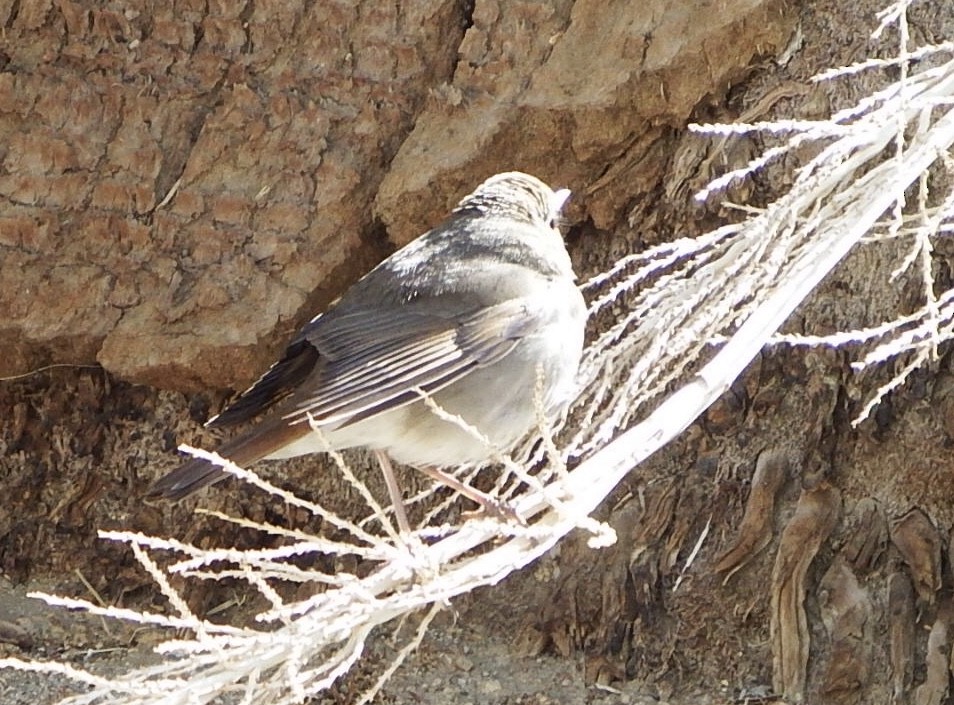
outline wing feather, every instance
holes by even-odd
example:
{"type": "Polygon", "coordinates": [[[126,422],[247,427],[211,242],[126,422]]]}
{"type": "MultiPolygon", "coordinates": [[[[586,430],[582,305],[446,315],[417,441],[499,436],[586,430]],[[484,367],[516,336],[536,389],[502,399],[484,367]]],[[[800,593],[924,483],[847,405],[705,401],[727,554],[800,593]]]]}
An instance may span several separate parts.
{"type": "Polygon", "coordinates": [[[315,384],[310,384],[286,406],[285,418],[294,423],[307,420],[309,414],[325,426],[340,427],[413,402],[420,397],[417,390],[432,394],[462,378],[476,367],[491,364],[507,354],[534,325],[538,316],[519,300],[513,300],[458,317],[399,311],[350,313],[340,331],[332,324],[309,337],[322,356],[328,349],[333,352],[325,359],[315,384]],[[332,353],[342,349],[342,339],[348,340],[348,355],[336,356],[332,353]],[[388,317],[388,326],[376,327],[383,314],[388,317]],[[382,341],[381,332],[386,330],[392,337],[382,341]]]}
{"type": "Polygon", "coordinates": [[[210,424],[223,425],[245,421],[276,405],[277,412],[291,424],[306,421],[309,415],[330,428],[342,427],[418,400],[420,390],[430,395],[459,380],[475,368],[493,363],[509,353],[522,337],[539,325],[538,314],[520,298],[463,313],[451,302],[435,306],[433,302],[336,313],[335,309],[313,319],[290,344],[283,357],[210,424]]]}

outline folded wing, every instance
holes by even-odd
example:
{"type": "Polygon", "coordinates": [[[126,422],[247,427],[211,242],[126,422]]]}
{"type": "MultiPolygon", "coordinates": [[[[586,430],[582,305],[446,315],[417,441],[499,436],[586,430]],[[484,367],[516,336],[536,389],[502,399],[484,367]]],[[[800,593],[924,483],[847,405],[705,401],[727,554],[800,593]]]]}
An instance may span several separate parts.
{"type": "Polygon", "coordinates": [[[250,420],[280,403],[280,415],[292,424],[307,421],[309,415],[328,428],[339,428],[418,400],[421,392],[431,394],[459,380],[474,368],[491,364],[509,353],[521,338],[538,325],[537,315],[524,301],[517,299],[462,314],[428,311],[412,305],[321,315],[305,327],[275,364],[223,412],[209,421],[209,425],[222,426],[250,420]]]}

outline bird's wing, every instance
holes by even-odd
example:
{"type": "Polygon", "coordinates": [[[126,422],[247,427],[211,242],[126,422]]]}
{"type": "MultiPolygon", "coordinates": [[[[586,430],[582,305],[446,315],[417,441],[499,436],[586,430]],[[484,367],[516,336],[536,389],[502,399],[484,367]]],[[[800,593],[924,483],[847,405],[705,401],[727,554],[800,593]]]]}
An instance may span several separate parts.
{"type": "Polygon", "coordinates": [[[302,336],[298,336],[288,347],[281,358],[270,367],[252,386],[247,389],[224,410],[209,420],[205,425],[216,427],[237,424],[247,421],[257,416],[294,392],[297,387],[311,374],[319,358],[317,349],[302,336]]]}
{"type": "Polygon", "coordinates": [[[409,306],[350,312],[317,323],[304,337],[315,346],[321,361],[315,373],[284,405],[284,417],[293,423],[307,420],[309,414],[321,424],[334,428],[344,426],[408,404],[420,398],[420,392],[433,393],[462,378],[475,368],[493,363],[509,353],[520,339],[538,324],[539,313],[518,298],[462,315],[444,315],[409,306]]]}
{"type": "Polygon", "coordinates": [[[220,414],[209,420],[208,426],[224,426],[251,420],[284,399],[284,416],[293,422],[306,420],[309,414],[326,425],[343,426],[404,405],[420,397],[416,388],[431,394],[464,376],[473,368],[491,363],[506,355],[523,336],[536,325],[537,313],[517,298],[461,317],[447,313],[428,313],[415,306],[385,307],[342,314],[323,314],[307,325],[288,347],[282,357],[220,414]]]}

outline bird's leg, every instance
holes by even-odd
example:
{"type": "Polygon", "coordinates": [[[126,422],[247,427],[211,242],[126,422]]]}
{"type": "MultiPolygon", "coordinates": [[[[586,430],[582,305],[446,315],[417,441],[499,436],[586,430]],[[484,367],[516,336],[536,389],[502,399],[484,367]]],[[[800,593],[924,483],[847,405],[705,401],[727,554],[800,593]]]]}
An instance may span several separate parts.
{"type": "Polygon", "coordinates": [[[382,450],[377,450],[373,452],[382,470],[394,511],[400,534],[407,536],[411,531],[403,499],[403,496],[389,458],[382,450]]]}
{"type": "Polygon", "coordinates": [[[433,466],[420,466],[419,469],[433,479],[475,502],[489,514],[504,522],[511,521],[521,525],[527,524],[507,503],[498,500],[474,488],[451,475],[433,466]]]}

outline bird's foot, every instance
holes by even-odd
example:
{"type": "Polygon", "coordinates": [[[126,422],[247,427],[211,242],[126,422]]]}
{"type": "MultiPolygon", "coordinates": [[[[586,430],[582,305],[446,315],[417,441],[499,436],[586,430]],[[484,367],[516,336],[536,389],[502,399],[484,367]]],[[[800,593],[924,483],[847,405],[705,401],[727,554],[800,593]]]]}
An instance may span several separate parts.
{"type": "Polygon", "coordinates": [[[470,499],[478,503],[478,509],[462,513],[464,519],[477,518],[487,516],[506,524],[515,524],[522,527],[527,526],[527,522],[516,511],[510,503],[479,493],[479,498],[476,494],[469,495],[470,499]]]}

